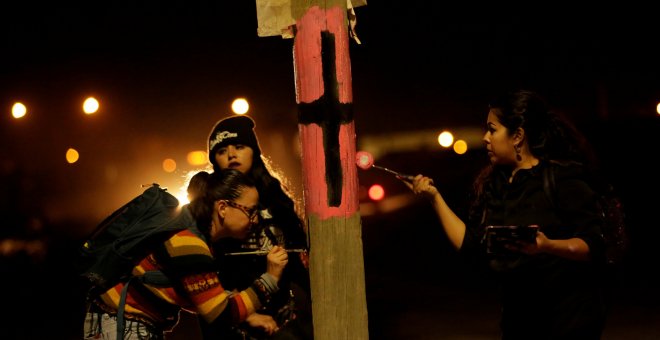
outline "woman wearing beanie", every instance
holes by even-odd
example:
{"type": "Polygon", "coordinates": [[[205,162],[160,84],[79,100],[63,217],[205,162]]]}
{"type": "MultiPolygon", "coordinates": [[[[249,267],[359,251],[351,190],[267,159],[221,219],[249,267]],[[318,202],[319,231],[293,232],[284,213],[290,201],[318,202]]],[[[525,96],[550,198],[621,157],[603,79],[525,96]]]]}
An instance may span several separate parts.
{"type": "Polygon", "coordinates": [[[246,323],[269,335],[279,330],[272,318],[255,313],[276,294],[283,271],[288,261],[287,252],[281,247],[273,247],[267,256],[268,263],[264,271],[240,292],[231,292],[218,277],[213,251],[213,244],[225,238],[244,238],[257,220],[258,193],[251,179],[239,171],[226,170],[198,176],[198,193],[172,222],[185,227],[154,247],[133,269],[136,280],[119,283],[90,302],[84,324],[83,339],[163,339],[179,322],[182,311],[191,311],[199,315],[200,322],[210,334],[221,335],[231,332],[231,324],[246,323]],[[158,281],[144,279],[149,273],[158,274],[158,281]],[[125,304],[121,302],[125,291],[125,304]],[[122,307],[124,323],[121,316],[122,307]]]}
{"type": "MultiPolygon", "coordinates": [[[[267,251],[274,246],[281,246],[287,249],[307,249],[307,238],[302,221],[298,214],[293,200],[278,178],[264,160],[254,128],[256,123],[248,116],[231,116],[216,123],[208,138],[209,159],[215,172],[227,169],[236,169],[246,174],[254,181],[260,197],[260,222],[249,237],[242,242],[228,241],[222,245],[222,249],[232,249],[231,253],[250,252],[261,250],[267,251]]],[[[296,256],[291,256],[280,283],[281,289],[268,306],[257,312],[270,315],[278,322],[281,330],[269,339],[312,339],[312,329],[309,275],[306,264],[307,253],[303,252],[296,256]]],[[[218,256],[217,260],[227,275],[225,284],[234,289],[243,289],[261,273],[267,264],[263,255],[227,255],[218,256]]],[[[247,327],[237,327],[237,338],[258,339],[265,337],[247,327]]]]}

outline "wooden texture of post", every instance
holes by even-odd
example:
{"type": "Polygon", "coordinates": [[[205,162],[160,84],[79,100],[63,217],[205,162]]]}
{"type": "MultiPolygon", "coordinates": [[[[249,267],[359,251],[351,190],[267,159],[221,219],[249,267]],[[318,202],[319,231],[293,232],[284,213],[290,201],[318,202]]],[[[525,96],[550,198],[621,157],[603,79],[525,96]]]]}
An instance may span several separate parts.
{"type": "Polygon", "coordinates": [[[355,161],[355,131],[352,108],[352,92],[346,0],[308,1],[293,0],[292,13],[296,21],[294,40],[294,63],[300,139],[302,148],[303,182],[305,203],[310,243],[310,269],[314,334],[315,340],[368,339],[368,323],[364,277],[364,266],[360,217],[359,212],[357,168],[355,161]]]}

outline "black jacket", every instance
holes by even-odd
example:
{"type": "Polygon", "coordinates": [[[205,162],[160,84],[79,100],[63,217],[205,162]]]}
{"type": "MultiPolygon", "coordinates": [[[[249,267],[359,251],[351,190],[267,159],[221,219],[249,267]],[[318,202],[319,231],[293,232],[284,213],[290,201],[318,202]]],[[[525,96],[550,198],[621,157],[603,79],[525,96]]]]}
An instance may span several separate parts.
{"type": "Polygon", "coordinates": [[[604,246],[601,228],[603,222],[596,203],[596,196],[589,184],[589,179],[580,166],[542,162],[533,168],[518,170],[510,184],[508,180],[510,173],[496,169],[484,190],[486,197],[480,221],[470,221],[461,250],[462,254],[492,270],[500,284],[503,305],[502,328],[505,338],[523,338],[546,339],[598,338],[604,322],[605,309],[602,294],[603,279],[601,274],[604,246]],[[567,239],[575,237],[583,239],[590,248],[591,261],[574,261],[547,254],[529,255],[522,254],[495,258],[486,254],[483,238],[485,227],[489,225],[535,225],[550,239],[567,239]],[[556,209],[543,188],[543,167],[554,167],[556,187],[556,209]]]}

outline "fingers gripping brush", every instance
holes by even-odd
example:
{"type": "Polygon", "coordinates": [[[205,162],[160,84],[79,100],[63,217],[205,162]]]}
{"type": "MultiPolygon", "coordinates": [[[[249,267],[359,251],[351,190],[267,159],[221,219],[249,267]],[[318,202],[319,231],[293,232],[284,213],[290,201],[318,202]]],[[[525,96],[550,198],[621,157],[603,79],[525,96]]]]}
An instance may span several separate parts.
{"type": "Polygon", "coordinates": [[[372,167],[389,173],[395,175],[399,179],[409,182],[413,182],[414,176],[405,174],[383,167],[374,164],[374,160],[373,156],[369,153],[365,151],[358,151],[356,154],[356,163],[358,167],[364,170],[367,170],[372,167]]]}

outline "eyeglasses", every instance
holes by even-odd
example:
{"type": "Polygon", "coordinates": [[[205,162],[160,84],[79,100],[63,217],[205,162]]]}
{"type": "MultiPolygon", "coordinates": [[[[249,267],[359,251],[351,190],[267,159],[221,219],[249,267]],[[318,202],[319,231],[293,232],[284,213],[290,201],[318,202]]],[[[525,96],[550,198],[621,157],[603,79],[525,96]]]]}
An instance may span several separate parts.
{"type": "Polygon", "coordinates": [[[257,215],[258,211],[258,207],[256,206],[252,207],[248,207],[229,200],[225,200],[228,206],[241,210],[248,218],[249,220],[253,220],[257,215]]]}

